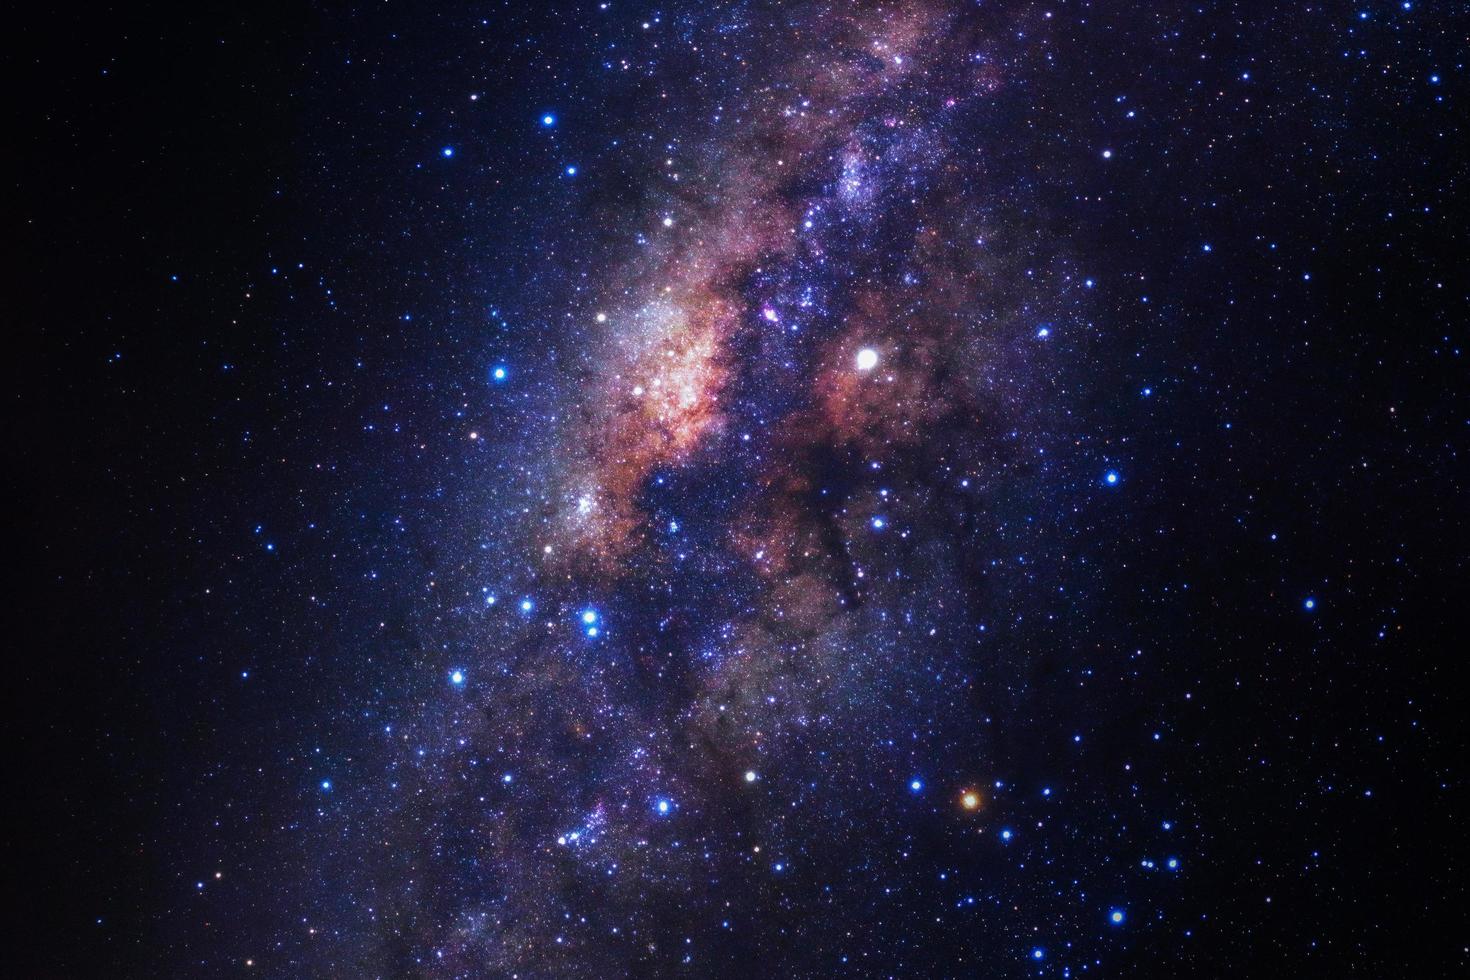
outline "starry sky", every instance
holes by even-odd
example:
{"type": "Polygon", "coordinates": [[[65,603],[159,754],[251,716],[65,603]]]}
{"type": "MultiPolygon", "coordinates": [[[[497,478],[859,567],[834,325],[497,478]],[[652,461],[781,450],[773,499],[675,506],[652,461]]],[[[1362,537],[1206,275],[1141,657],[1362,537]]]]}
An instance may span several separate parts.
{"type": "Polygon", "coordinates": [[[6,844],[26,902],[13,923],[20,975],[39,977],[777,977],[1462,976],[1469,967],[1464,856],[1464,608],[1470,596],[1466,49],[1470,18],[1460,4],[894,0],[392,3],[63,10],[18,31],[11,318],[23,347],[8,388],[21,591],[12,594],[12,807],[26,823],[6,844]]]}

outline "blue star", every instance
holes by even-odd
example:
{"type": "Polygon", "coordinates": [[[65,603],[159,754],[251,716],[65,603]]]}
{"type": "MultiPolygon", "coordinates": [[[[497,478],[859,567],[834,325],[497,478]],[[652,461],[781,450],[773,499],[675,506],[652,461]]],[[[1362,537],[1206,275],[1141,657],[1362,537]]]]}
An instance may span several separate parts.
{"type": "Polygon", "coordinates": [[[1117,470],[1107,470],[1103,477],[1103,482],[1109,486],[1114,486],[1118,484],[1121,478],[1117,470]]]}
{"type": "Polygon", "coordinates": [[[1124,910],[1120,908],[1114,908],[1109,913],[1108,919],[1111,924],[1115,925],[1121,925],[1126,918],[1124,910]]]}
{"type": "Polygon", "coordinates": [[[599,614],[593,609],[590,608],[583,611],[579,617],[585,629],[586,635],[590,637],[597,637],[601,631],[599,625],[600,619],[599,614]]]}
{"type": "Polygon", "coordinates": [[[1031,952],[1031,957],[1035,960],[1042,960],[1045,955],[1044,949],[1040,947],[1034,947],[1031,952]]]}
{"type": "Polygon", "coordinates": [[[1304,609],[1308,611],[1313,611],[1316,606],[1316,602],[1315,598],[1309,597],[1304,600],[1303,605],[1304,609]]]}
{"type": "Polygon", "coordinates": [[[442,154],[445,158],[449,158],[453,156],[455,151],[453,147],[447,146],[442,149],[442,154]]]}
{"type": "Polygon", "coordinates": [[[456,686],[462,686],[466,680],[465,675],[461,670],[455,669],[450,673],[449,678],[451,683],[456,686]]]}
{"type": "Polygon", "coordinates": [[[330,791],[332,788],[332,784],[330,780],[325,779],[320,782],[320,788],[324,791],[330,791]]]}
{"type": "Polygon", "coordinates": [[[508,376],[508,371],[506,367],[502,365],[496,365],[491,372],[492,379],[497,382],[502,382],[506,380],[508,376]]]}
{"type": "Polygon", "coordinates": [[[552,114],[548,113],[541,116],[541,124],[545,127],[553,127],[556,123],[556,117],[552,114]]]}
{"type": "Polygon", "coordinates": [[[923,781],[917,778],[911,780],[909,786],[910,790],[915,793],[922,791],[923,787],[923,781]]]}

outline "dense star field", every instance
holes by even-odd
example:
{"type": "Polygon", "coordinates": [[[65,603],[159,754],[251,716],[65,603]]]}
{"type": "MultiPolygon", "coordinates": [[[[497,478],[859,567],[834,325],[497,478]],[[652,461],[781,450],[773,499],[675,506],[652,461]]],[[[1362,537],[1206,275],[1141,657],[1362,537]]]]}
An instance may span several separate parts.
{"type": "Polygon", "coordinates": [[[1435,3],[777,2],[562,2],[62,11],[12,37],[21,169],[11,186],[15,337],[36,345],[9,386],[24,590],[14,594],[12,807],[27,823],[8,843],[23,899],[8,967],[27,977],[792,977],[1464,976],[1469,967],[1464,848],[1464,617],[1470,580],[1466,8],[1435,3]]]}

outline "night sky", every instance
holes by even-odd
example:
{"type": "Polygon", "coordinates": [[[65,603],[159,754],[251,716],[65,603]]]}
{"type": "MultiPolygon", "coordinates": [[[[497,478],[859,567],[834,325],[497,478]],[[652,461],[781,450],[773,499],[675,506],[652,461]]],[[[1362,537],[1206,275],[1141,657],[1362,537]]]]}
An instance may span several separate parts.
{"type": "Polygon", "coordinates": [[[1470,971],[1464,830],[1466,608],[1470,608],[1470,275],[1467,11],[1461,4],[875,1],[393,3],[64,10],[11,30],[11,275],[10,487],[16,494],[7,717],[13,894],[6,972],[19,977],[1444,977],[1470,971]]]}

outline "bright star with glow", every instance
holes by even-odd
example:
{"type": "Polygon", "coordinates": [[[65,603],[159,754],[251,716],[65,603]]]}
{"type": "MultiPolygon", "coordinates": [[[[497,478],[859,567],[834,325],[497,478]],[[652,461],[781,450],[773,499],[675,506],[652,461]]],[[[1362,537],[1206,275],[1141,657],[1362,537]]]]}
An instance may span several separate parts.
{"type": "Polygon", "coordinates": [[[1121,909],[1115,908],[1109,912],[1109,921],[1114,925],[1119,925],[1123,923],[1125,919],[1125,912],[1121,909]]]}
{"type": "Polygon", "coordinates": [[[859,350],[856,356],[856,365],[858,370],[866,372],[871,370],[876,367],[879,358],[877,351],[871,348],[864,348],[859,350]]]}
{"type": "Polygon", "coordinates": [[[457,669],[452,671],[449,678],[452,684],[459,686],[463,685],[466,679],[464,673],[460,670],[457,669]]]}
{"type": "Polygon", "coordinates": [[[445,158],[449,158],[453,156],[455,151],[453,147],[447,146],[442,149],[442,154],[445,158]]]}
{"type": "Polygon", "coordinates": [[[1115,470],[1108,470],[1104,475],[1103,479],[1105,483],[1110,486],[1116,485],[1120,480],[1120,474],[1115,470]]]}

